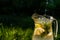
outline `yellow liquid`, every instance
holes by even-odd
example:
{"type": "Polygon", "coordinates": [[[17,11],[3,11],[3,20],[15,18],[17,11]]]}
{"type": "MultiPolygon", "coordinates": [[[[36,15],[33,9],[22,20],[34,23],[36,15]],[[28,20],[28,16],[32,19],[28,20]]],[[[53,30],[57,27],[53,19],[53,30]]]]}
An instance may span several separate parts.
{"type": "Polygon", "coordinates": [[[45,30],[44,27],[46,26],[39,23],[35,23],[35,28],[33,36],[33,39],[31,40],[53,40],[53,35],[51,23],[45,24],[47,25],[47,29],[49,26],[49,29],[45,30]],[[47,30],[49,33],[47,35],[47,30]],[[45,33],[44,34],[44,32],[45,32],[45,33]],[[42,36],[42,37],[41,38],[41,36],[42,36]]]}

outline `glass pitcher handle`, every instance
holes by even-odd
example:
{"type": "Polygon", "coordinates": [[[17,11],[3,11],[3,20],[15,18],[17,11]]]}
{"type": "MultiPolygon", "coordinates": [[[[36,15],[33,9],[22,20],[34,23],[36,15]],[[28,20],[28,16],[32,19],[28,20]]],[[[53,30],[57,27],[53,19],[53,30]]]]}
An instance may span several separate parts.
{"type": "Polygon", "coordinates": [[[54,37],[57,38],[58,28],[58,21],[55,19],[54,18],[55,23],[56,24],[54,24],[56,28],[55,28],[54,32],[55,30],[54,34],[54,37]]]}

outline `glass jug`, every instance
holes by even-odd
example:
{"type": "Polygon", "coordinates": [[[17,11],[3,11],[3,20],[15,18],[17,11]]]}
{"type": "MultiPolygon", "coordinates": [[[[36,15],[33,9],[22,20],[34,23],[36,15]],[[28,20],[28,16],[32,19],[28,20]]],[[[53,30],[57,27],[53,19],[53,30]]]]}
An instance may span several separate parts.
{"type": "Polygon", "coordinates": [[[32,15],[32,18],[34,22],[35,27],[34,30],[32,38],[32,40],[55,40],[56,37],[57,39],[58,26],[58,21],[54,18],[52,16],[44,15],[40,15],[35,13],[35,14],[32,15]]]}

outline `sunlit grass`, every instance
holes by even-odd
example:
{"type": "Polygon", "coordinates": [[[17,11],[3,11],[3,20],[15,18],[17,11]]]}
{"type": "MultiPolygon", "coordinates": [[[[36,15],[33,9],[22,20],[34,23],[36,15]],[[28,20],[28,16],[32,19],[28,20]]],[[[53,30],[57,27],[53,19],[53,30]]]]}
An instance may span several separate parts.
{"type": "Polygon", "coordinates": [[[14,28],[16,27],[9,27],[8,29],[8,26],[6,27],[2,25],[0,27],[0,40],[31,40],[33,32],[33,30],[29,28],[28,28],[25,30],[21,29],[23,28],[18,27],[14,28]]]}

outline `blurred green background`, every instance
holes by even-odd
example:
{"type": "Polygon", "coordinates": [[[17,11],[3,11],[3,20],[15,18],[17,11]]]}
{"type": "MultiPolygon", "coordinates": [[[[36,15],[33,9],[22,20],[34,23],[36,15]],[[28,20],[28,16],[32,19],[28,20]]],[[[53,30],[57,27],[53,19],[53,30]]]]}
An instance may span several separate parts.
{"type": "MultiPolygon", "coordinates": [[[[43,14],[45,14],[45,8],[49,11],[46,12],[47,15],[50,15],[54,17],[58,20],[58,23],[60,23],[60,15],[59,14],[60,14],[60,11],[59,10],[60,10],[60,0],[48,0],[48,5],[46,6],[46,2],[47,0],[0,0],[0,40],[31,40],[34,29],[34,23],[31,17],[34,12],[37,12],[39,14],[43,15],[43,14]]],[[[59,40],[60,39],[60,29],[58,30],[58,37],[57,40],[59,40]]],[[[60,26],[60,25],[59,26],[60,26]]],[[[60,28],[60,27],[59,27],[60,28]]]]}

